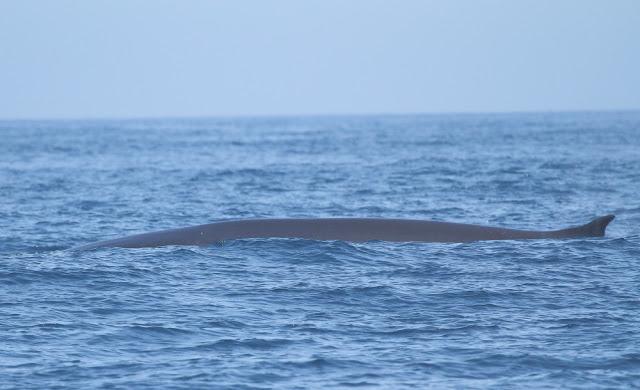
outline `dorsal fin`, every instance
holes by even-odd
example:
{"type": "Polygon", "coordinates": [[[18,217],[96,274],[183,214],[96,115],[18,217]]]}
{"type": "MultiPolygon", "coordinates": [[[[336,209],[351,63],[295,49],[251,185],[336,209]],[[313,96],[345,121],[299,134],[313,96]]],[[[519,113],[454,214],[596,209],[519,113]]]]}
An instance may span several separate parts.
{"type": "Polygon", "coordinates": [[[615,217],[614,215],[606,215],[597,218],[586,224],[581,227],[587,235],[592,236],[604,236],[606,227],[615,217]]]}

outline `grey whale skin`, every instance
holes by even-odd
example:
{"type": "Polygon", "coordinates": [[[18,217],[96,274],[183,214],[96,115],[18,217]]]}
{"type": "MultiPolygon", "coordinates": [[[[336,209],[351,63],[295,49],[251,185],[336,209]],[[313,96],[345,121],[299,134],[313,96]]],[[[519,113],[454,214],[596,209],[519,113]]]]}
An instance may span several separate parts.
{"type": "Polygon", "coordinates": [[[484,240],[553,239],[584,237],[599,237],[604,236],[606,226],[616,217],[607,215],[595,219],[585,225],[552,231],[533,231],[509,229],[466,224],[430,221],[426,220],[365,218],[263,219],[231,220],[196,226],[135,235],[86,245],[74,249],[87,250],[104,247],[140,248],[173,245],[206,245],[227,240],[251,238],[297,238],[317,240],[337,240],[359,242],[379,240],[384,241],[407,242],[464,242],[484,240]]]}

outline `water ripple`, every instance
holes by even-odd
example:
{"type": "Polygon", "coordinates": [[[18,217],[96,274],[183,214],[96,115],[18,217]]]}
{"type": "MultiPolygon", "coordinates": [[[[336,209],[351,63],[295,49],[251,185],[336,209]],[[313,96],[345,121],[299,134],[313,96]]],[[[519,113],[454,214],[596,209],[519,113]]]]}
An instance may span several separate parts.
{"type": "Polygon", "coordinates": [[[124,121],[0,122],[0,373],[0,388],[229,388],[237,389],[366,388],[630,388],[640,386],[640,270],[640,209],[637,200],[640,159],[639,113],[586,113],[298,118],[138,120],[124,121]],[[453,244],[321,242],[297,239],[236,240],[208,246],[76,251],[68,249],[99,239],[233,218],[340,216],[419,218],[547,230],[581,223],[606,212],[618,215],[605,237],[558,240],[483,242],[453,244]]]}

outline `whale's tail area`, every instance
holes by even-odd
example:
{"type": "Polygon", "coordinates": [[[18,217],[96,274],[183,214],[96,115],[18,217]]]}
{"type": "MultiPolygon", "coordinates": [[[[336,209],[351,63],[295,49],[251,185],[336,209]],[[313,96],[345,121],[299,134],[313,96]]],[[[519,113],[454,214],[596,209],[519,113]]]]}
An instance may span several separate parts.
{"type": "Polygon", "coordinates": [[[601,237],[605,235],[605,231],[608,224],[616,217],[613,215],[606,215],[597,218],[579,228],[584,232],[585,236],[601,237]]]}

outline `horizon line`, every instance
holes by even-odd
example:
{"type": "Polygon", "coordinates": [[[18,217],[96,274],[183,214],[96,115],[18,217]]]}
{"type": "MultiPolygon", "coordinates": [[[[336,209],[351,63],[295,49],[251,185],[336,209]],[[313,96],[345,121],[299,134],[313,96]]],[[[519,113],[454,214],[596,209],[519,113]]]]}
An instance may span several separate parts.
{"type": "Polygon", "coordinates": [[[396,112],[365,112],[343,113],[332,112],[320,113],[287,113],[269,114],[265,113],[257,114],[199,114],[187,115],[177,114],[161,115],[103,116],[82,116],[22,117],[6,118],[0,117],[0,122],[41,121],[124,121],[147,120],[173,120],[196,119],[250,119],[273,118],[300,118],[343,117],[382,117],[405,116],[427,116],[450,115],[506,115],[529,114],[559,114],[582,113],[627,113],[640,112],[640,108],[622,108],[618,109],[557,109],[507,110],[501,111],[497,110],[479,111],[472,110],[464,111],[452,111],[396,112]]]}

